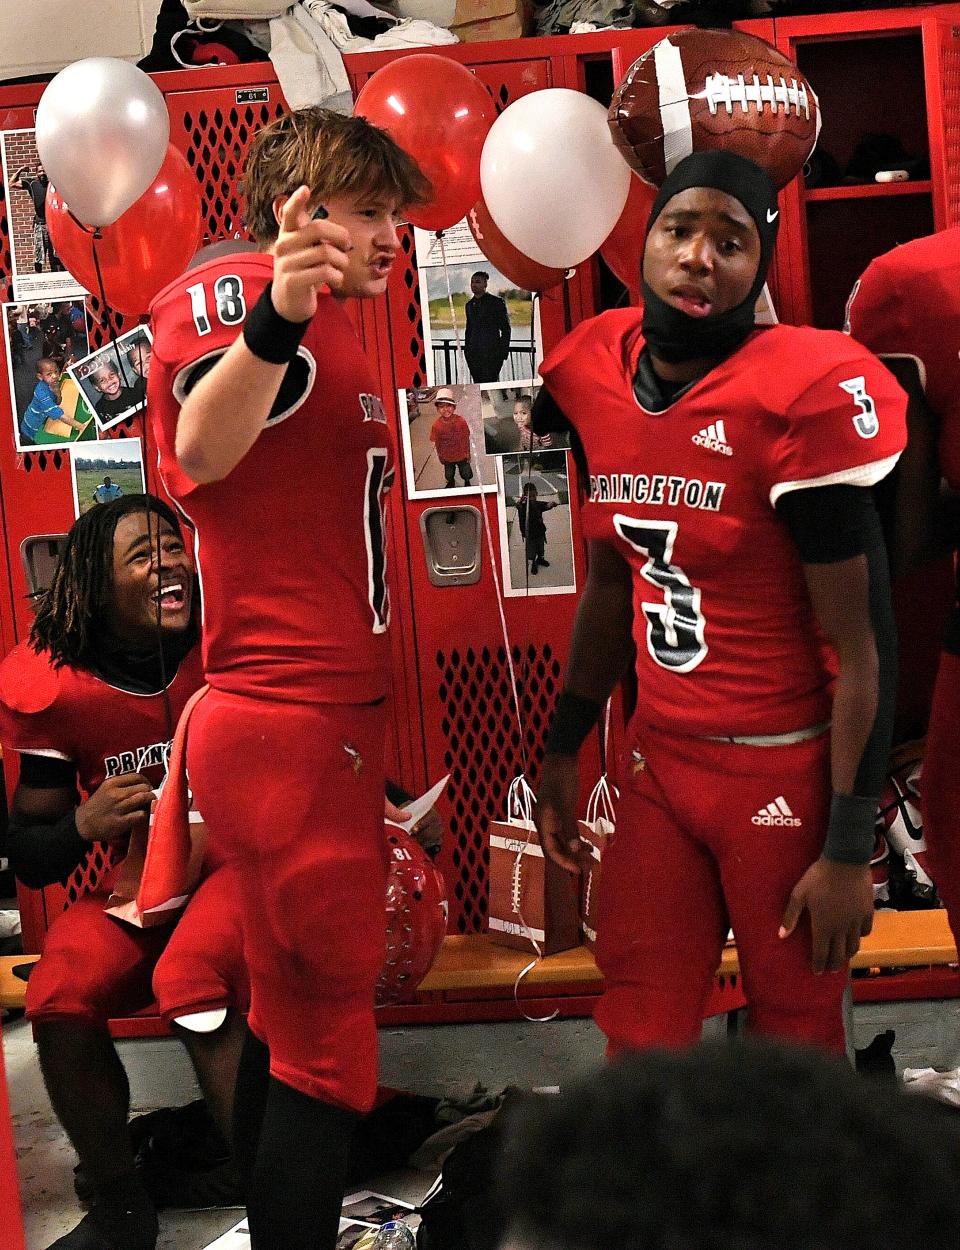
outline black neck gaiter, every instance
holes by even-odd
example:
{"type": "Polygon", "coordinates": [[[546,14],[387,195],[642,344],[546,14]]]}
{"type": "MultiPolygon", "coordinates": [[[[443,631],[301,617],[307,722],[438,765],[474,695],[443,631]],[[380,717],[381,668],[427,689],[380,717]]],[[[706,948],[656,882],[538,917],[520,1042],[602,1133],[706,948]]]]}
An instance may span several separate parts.
{"type": "Polygon", "coordinates": [[[647,227],[647,238],[655,221],[671,199],[682,191],[695,187],[708,187],[722,191],[740,202],[756,224],[761,244],[761,253],[756,277],[749,293],[740,305],[726,312],[701,318],[692,317],[660,299],[641,276],[644,306],[642,329],[646,343],[654,355],[670,363],[678,363],[703,357],[724,358],[738,348],[753,330],[755,304],[763,288],[772,259],[779,225],[779,214],[776,190],[768,175],[753,162],[727,152],[710,151],[692,154],[681,161],[663,183],[652,208],[647,227]]]}

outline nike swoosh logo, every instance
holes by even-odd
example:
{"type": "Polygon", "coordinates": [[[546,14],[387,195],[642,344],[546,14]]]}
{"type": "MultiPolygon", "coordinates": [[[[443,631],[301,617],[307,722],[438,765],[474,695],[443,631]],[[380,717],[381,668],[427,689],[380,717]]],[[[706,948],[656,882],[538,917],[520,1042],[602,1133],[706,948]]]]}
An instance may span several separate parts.
{"type": "Polygon", "coordinates": [[[768,224],[773,223],[779,215],[779,209],[772,212],[768,209],[766,213],[766,217],[768,224]]]}

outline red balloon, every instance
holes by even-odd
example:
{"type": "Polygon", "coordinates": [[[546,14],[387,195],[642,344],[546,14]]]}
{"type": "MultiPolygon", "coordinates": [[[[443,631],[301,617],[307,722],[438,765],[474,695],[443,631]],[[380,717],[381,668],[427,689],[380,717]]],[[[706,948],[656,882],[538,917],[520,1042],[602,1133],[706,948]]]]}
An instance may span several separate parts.
{"type": "Polygon", "coordinates": [[[506,277],[519,288],[527,291],[542,292],[559,284],[564,278],[565,270],[545,266],[533,260],[517,249],[504,235],[494,222],[484,201],[480,197],[467,215],[467,224],[474,239],[486,258],[506,277]]]}
{"type": "Polygon", "coordinates": [[[487,91],[477,77],[457,61],[433,54],[417,54],[401,57],[377,71],[362,88],[353,111],[388,132],[402,149],[415,159],[434,187],[431,203],[408,213],[409,222],[430,231],[448,229],[463,217],[480,196],[480,156],[486,136],[495,118],[495,108],[487,91]]]}
{"type": "Polygon", "coordinates": [[[629,291],[632,304],[639,304],[641,292],[640,268],[648,218],[656,195],[656,189],[646,184],[637,176],[632,176],[626,205],[614,229],[599,249],[600,255],[613,273],[629,291]]]}
{"type": "MultiPolygon", "coordinates": [[[[201,192],[197,178],[180,150],[171,145],[156,177],[145,193],[113,223],[102,228],[96,247],[106,300],[112,308],[128,316],[145,313],[157,292],[182,273],[199,245],[203,231],[201,192]]],[[[99,294],[93,235],[70,216],[69,208],[52,185],[48,186],[46,219],[54,250],[80,284],[95,295],[99,294]]]]}

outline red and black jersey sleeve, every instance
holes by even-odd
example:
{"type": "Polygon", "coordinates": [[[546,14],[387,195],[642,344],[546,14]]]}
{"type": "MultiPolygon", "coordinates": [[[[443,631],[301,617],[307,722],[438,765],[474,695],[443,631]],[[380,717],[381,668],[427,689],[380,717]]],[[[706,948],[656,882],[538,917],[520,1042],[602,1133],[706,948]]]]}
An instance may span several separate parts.
{"type": "Polygon", "coordinates": [[[880,360],[848,340],[844,351],[841,335],[829,336],[834,342],[825,349],[835,360],[825,359],[823,373],[785,407],[765,444],[764,456],[770,502],[774,505],[784,493],[802,488],[840,484],[870,487],[889,474],[906,444],[906,395],[880,360]]]}
{"type": "Polygon", "coordinates": [[[248,312],[272,278],[273,258],[263,253],[242,253],[220,258],[188,272],[159,293],[151,308],[151,327],[153,335],[153,357],[148,386],[147,408],[153,422],[159,450],[161,476],[176,499],[190,494],[196,486],[180,469],[175,456],[176,427],[181,405],[192,388],[215,365],[240,334],[248,312]]]}

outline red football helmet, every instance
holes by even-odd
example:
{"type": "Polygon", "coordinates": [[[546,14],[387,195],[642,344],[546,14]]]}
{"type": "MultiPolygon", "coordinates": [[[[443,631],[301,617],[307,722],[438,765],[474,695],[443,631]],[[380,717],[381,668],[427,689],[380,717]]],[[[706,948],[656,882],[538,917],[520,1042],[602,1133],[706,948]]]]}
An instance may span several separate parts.
{"type": "Polygon", "coordinates": [[[386,822],[385,834],[390,856],[386,894],[386,917],[387,939],[385,963],[377,985],[376,1000],[379,1005],[394,1002],[412,993],[432,966],[446,932],[448,909],[444,878],[416,841],[398,826],[386,822]]]}

